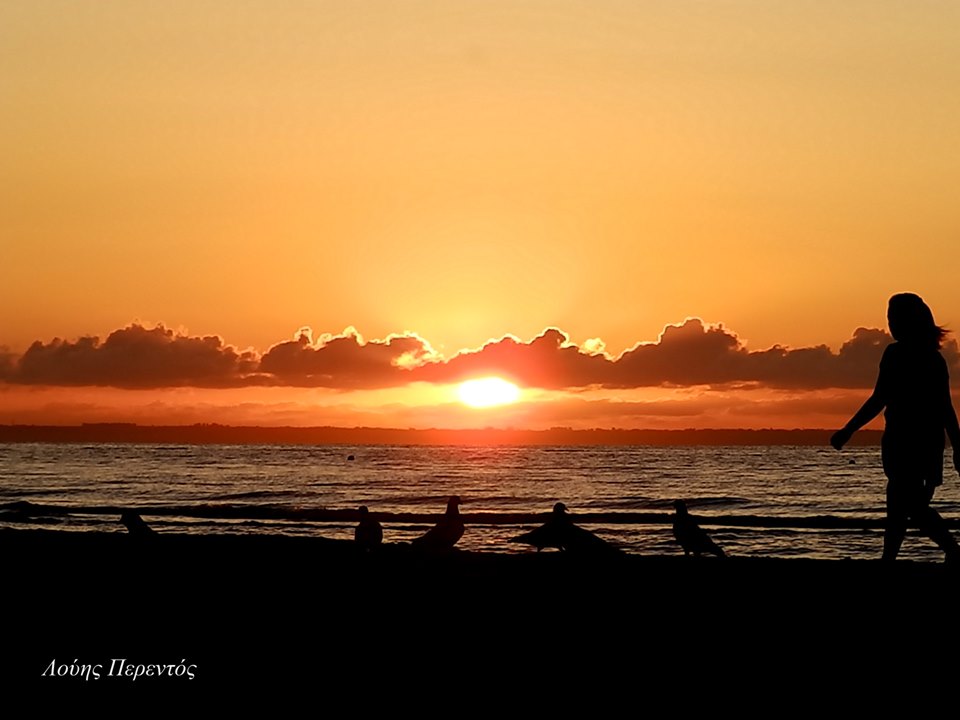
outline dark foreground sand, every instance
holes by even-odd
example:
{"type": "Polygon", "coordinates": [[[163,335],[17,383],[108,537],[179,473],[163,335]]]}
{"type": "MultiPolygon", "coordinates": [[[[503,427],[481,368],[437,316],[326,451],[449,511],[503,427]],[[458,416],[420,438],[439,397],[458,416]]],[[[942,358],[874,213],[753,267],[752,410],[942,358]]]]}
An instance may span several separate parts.
{"type": "Polygon", "coordinates": [[[579,557],[556,553],[509,555],[474,553],[422,556],[397,545],[366,555],[339,541],[284,537],[160,535],[145,542],[120,533],[79,533],[0,530],[0,553],[4,560],[4,679],[13,686],[38,682],[57,692],[85,692],[91,687],[227,689],[233,696],[307,688],[320,698],[360,687],[409,699],[455,686],[494,695],[508,687],[578,689],[614,688],[625,694],[648,691],[661,679],[698,683],[706,679],[772,676],[796,687],[864,668],[872,678],[893,658],[931,667],[945,663],[924,658],[946,648],[952,664],[960,633],[960,571],[936,564],[734,558],[728,560],[633,556],[579,557]],[[111,661],[120,658],[134,664],[191,664],[196,679],[107,676],[111,661]],[[41,676],[51,663],[103,664],[100,680],[41,676]]]}

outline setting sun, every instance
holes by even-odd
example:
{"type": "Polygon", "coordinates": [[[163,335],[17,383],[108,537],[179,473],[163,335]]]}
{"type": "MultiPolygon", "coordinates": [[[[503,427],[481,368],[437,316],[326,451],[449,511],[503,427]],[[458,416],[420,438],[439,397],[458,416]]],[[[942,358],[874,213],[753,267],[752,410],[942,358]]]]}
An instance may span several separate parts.
{"type": "Polygon", "coordinates": [[[461,401],[470,407],[481,408],[511,403],[518,399],[520,391],[517,385],[497,377],[487,377],[463,382],[458,389],[458,394],[461,401]]]}

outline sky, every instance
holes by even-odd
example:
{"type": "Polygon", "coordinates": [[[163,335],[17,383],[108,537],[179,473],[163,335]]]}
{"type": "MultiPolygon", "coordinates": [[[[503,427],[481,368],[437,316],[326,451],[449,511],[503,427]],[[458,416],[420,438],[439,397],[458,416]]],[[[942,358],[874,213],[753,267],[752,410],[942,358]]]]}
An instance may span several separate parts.
{"type": "MultiPolygon", "coordinates": [[[[921,293],[941,324],[960,329],[960,295],[953,289],[960,225],[954,194],[960,183],[960,5],[948,2],[591,1],[229,2],[13,2],[0,7],[0,423],[111,421],[425,427],[832,427],[845,422],[869,392],[883,346],[886,299],[900,290],[921,293]],[[458,399],[459,382],[491,375],[519,385],[518,402],[472,409],[458,399]]],[[[944,350],[956,371],[956,346],[944,350]]]]}

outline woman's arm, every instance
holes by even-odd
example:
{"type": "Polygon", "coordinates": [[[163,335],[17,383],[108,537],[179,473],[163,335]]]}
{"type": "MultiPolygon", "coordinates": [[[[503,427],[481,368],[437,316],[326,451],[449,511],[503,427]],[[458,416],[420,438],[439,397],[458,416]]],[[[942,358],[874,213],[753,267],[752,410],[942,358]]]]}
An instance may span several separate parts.
{"type": "Polygon", "coordinates": [[[943,387],[941,395],[944,405],[943,410],[944,424],[944,428],[948,437],[953,450],[953,464],[958,473],[960,473],[960,424],[958,420],[956,412],[953,406],[950,391],[949,374],[944,361],[943,376],[943,387]]]}
{"type": "MultiPolygon", "coordinates": [[[[872,420],[883,410],[887,403],[887,392],[889,369],[891,358],[889,345],[881,360],[877,381],[872,394],[844,427],[832,435],[830,442],[835,449],[840,450],[849,440],[854,433],[872,420]]],[[[960,433],[957,440],[960,441],[960,433]]]]}
{"type": "Polygon", "coordinates": [[[946,398],[945,421],[945,430],[955,453],[960,450],[960,423],[958,423],[958,418],[951,401],[949,393],[946,398]]]}
{"type": "Polygon", "coordinates": [[[884,408],[886,404],[886,399],[875,391],[845,426],[831,437],[831,445],[839,451],[849,440],[855,432],[875,418],[884,408]]]}

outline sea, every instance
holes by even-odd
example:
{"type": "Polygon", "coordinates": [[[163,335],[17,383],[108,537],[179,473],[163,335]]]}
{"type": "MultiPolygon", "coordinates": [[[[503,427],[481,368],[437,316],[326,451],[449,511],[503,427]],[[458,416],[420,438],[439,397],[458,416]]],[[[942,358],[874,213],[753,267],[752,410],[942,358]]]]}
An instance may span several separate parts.
{"type": "MultiPolygon", "coordinates": [[[[574,521],[629,554],[681,555],[671,529],[672,501],[683,498],[693,515],[729,556],[837,559],[873,559],[881,554],[885,483],[878,447],[850,447],[839,453],[828,447],[792,446],[722,447],[712,446],[541,447],[90,444],[0,443],[0,527],[126,533],[118,518],[120,510],[133,509],[158,533],[217,534],[277,534],[350,539],[355,523],[353,512],[363,504],[382,519],[385,543],[405,543],[426,531],[452,495],[460,496],[467,528],[457,547],[464,550],[505,553],[535,552],[510,540],[537,525],[558,500],[566,505],[574,521]]],[[[933,506],[952,523],[960,516],[960,484],[952,467],[947,467],[933,506]]],[[[943,556],[930,540],[912,531],[904,541],[901,558],[939,562],[943,556]]]]}

